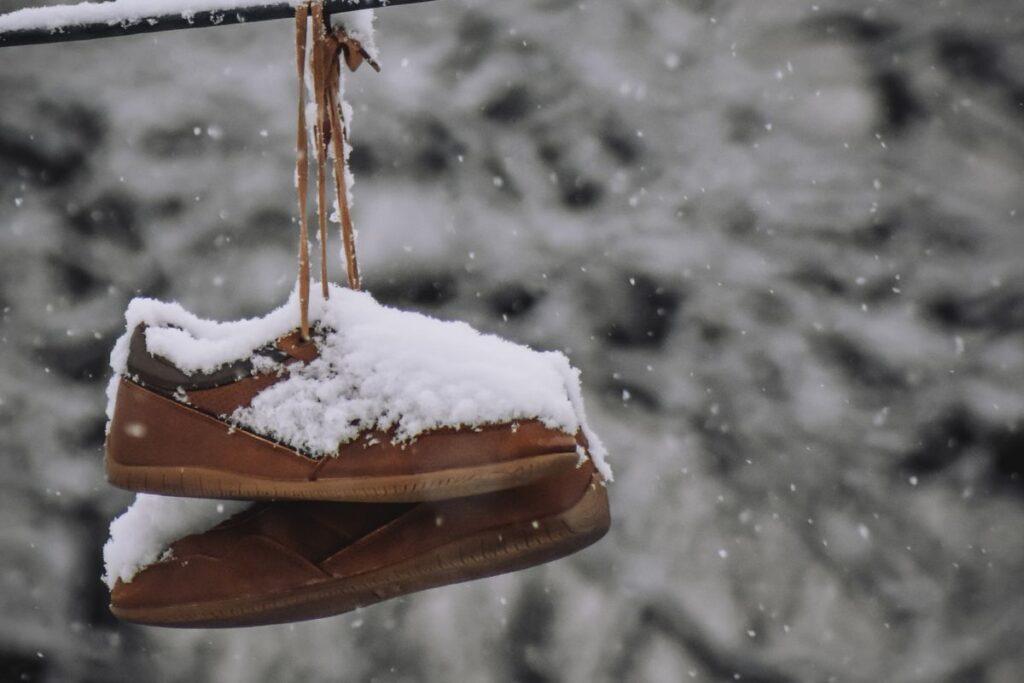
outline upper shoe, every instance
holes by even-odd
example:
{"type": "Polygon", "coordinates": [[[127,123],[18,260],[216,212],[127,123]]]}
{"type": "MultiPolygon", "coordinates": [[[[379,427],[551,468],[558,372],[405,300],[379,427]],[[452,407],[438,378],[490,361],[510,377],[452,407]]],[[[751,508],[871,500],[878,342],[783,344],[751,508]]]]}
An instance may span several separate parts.
{"type": "Polygon", "coordinates": [[[381,306],[366,294],[332,286],[329,300],[314,298],[311,311],[315,331],[306,341],[294,330],[293,301],[263,317],[224,324],[200,319],[174,304],[136,298],[128,308],[126,334],[115,344],[106,448],[107,476],[114,485],[131,490],[192,497],[393,502],[433,500],[505,489],[567,471],[588,457],[609,480],[602,444],[586,424],[577,372],[559,352],[539,352],[478,332],[463,323],[442,321],[381,306]]]}
{"type": "Polygon", "coordinates": [[[152,535],[151,525],[158,524],[163,531],[178,524],[204,527],[194,508],[213,501],[180,501],[154,496],[140,496],[131,509],[111,526],[112,536],[104,550],[113,614],[125,620],[154,625],[195,627],[256,625],[325,617],[424,589],[521,569],[568,555],[598,540],[609,529],[610,519],[606,490],[589,462],[577,468],[520,488],[458,499],[417,503],[343,503],[317,502],[258,503],[233,515],[215,527],[162,544],[141,547],[140,540],[152,535]]]}

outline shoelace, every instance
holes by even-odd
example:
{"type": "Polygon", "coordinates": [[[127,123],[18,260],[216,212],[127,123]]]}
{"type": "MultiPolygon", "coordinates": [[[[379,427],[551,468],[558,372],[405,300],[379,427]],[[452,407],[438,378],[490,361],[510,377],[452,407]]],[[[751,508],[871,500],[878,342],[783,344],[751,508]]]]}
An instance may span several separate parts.
{"type": "Polygon", "coordinates": [[[331,27],[321,2],[310,2],[296,5],[296,60],[299,85],[298,91],[296,157],[296,185],[298,196],[300,225],[299,276],[300,325],[303,338],[309,339],[309,302],[310,268],[307,201],[309,178],[308,132],[306,114],[307,23],[312,15],[312,39],[310,43],[309,67],[316,111],[316,120],[313,131],[317,172],[317,204],[322,294],[325,299],[329,298],[327,270],[327,234],[328,212],[326,196],[326,175],[327,157],[333,157],[333,172],[349,288],[356,290],[361,288],[355,241],[348,200],[344,144],[346,137],[340,94],[340,68],[342,56],[349,70],[354,71],[366,60],[378,72],[380,68],[358,41],[350,36],[340,27],[331,27]]]}

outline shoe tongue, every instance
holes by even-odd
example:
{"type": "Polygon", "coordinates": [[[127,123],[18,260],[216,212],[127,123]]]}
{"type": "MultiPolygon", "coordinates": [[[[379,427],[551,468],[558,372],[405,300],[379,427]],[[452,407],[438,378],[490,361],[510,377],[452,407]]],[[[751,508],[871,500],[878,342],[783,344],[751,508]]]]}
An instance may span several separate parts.
{"type": "Polygon", "coordinates": [[[307,340],[303,340],[300,331],[294,331],[278,339],[272,349],[289,357],[305,362],[310,362],[318,356],[318,350],[313,338],[307,340]]]}

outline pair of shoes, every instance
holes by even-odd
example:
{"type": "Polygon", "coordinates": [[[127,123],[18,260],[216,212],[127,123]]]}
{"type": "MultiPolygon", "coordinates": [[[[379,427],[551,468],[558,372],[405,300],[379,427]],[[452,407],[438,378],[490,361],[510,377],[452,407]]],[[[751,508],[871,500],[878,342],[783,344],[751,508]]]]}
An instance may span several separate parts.
{"type": "Polygon", "coordinates": [[[534,351],[455,323],[383,307],[365,293],[330,286],[328,298],[313,296],[308,340],[294,330],[294,300],[263,318],[224,323],[202,320],[176,305],[138,298],[127,309],[127,331],[113,348],[106,464],[109,482],[140,493],[134,505],[112,524],[112,538],[104,550],[113,614],[128,621],[165,626],[245,626],[324,617],[420,590],[521,569],[568,555],[600,539],[611,525],[604,482],[611,479],[602,444],[586,424],[577,373],[562,353],[534,351]]]}
{"type": "Polygon", "coordinates": [[[568,555],[600,539],[611,525],[604,482],[611,479],[602,443],[586,424],[578,373],[560,352],[539,353],[460,324],[389,309],[361,291],[345,169],[347,126],[340,100],[340,63],[354,69],[372,56],[342,27],[334,26],[320,1],[296,5],[296,59],[299,88],[295,178],[299,205],[299,279],[291,302],[262,318],[223,324],[200,319],[176,305],[141,299],[128,306],[126,331],[112,351],[105,464],[110,483],[140,493],[132,507],[114,522],[104,553],[112,612],[124,620],[162,626],[247,626],[324,617],[420,590],[521,569],[568,555]],[[349,290],[327,285],[325,167],[331,158],[349,290]],[[312,288],[308,238],[309,143],[315,150],[321,284],[312,288]],[[314,124],[305,115],[306,79],[313,85],[314,124]]]}

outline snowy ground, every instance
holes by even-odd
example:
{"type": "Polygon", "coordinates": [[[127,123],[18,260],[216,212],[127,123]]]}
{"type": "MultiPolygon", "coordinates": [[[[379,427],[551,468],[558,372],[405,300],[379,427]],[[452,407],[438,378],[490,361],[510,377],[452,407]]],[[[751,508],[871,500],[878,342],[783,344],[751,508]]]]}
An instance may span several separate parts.
{"type": "Polygon", "coordinates": [[[59,680],[474,680],[1017,681],[1024,678],[1024,433],[1024,199],[1024,15],[1017,0],[867,2],[635,0],[612,2],[440,0],[378,13],[384,73],[358,72],[353,87],[357,222],[367,285],[381,300],[472,324],[542,348],[561,348],[583,369],[591,416],[614,457],[613,530],[599,545],[566,561],[511,576],[416,595],[327,621],[250,630],[179,632],[121,626],[108,615],[99,554],[109,520],[131,497],[103,484],[101,452],[107,355],[134,292],[178,300],[201,315],[230,317],[262,313],[283,301],[294,277],[291,173],[294,97],[291,26],[278,22],[89,43],[0,49],[0,427],[0,679],[59,680]]]}

